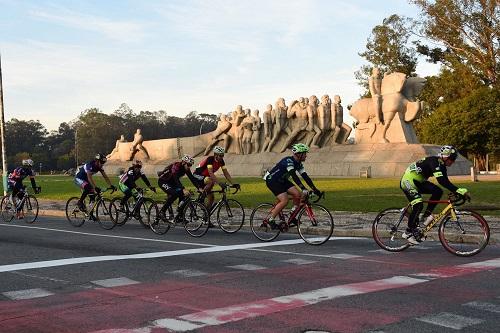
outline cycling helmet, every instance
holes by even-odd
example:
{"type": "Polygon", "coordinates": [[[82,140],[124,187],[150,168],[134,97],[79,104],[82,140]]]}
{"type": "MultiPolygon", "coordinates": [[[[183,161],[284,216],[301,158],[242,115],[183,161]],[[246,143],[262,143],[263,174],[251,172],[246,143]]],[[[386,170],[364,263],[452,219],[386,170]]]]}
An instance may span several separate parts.
{"type": "Polygon", "coordinates": [[[22,161],[22,165],[24,166],[28,166],[32,167],[33,165],[33,160],[31,159],[23,159],[22,161]]]}
{"type": "Polygon", "coordinates": [[[193,165],[194,164],[194,160],[191,156],[186,154],[182,157],[182,161],[190,165],[193,165]]]}
{"type": "Polygon", "coordinates": [[[219,146],[216,146],[213,148],[213,152],[216,154],[223,155],[225,153],[225,149],[224,148],[219,146]]]}
{"type": "Polygon", "coordinates": [[[301,143],[296,143],[298,144],[294,144],[291,149],[294,154],[302,153],[306,153],[309,151],[309,147],[305,144],[301,143]]]}
{"type": "Polygon", "coordinates": [[[133,167],[142,168],[143,163],[142,162],[141,160],[135,160],[133,166],[133,167]]]}
{"type": "Polygon", "coordinates": [[[439,157],[448,157],[453,160],[456,160],[457,156],[458,158],[458,153],[456,149],[453,146],[447,145],[441,147],[439,153],[439,157]]]}
{"type": "Polygon", "coordinates": [[[99,160],[101,163],[105,163],[107,160],[106,156],[102,153],[97,153],[95,156],[95,160],[99,160]]]}

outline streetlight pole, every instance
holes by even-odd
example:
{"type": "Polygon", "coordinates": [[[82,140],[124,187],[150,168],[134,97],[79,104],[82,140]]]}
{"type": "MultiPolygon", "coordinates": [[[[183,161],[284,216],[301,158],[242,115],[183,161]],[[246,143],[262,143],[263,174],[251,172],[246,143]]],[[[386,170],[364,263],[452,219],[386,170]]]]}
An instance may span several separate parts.
{"type": "Polygon", "coordinates": [[[0,115],[0,134],[2,153],[2,168],[3,188],[4,196],[8,195],[7,194],[7,163],[6,159],[5,136],[5,124],[4,115],[3,92],[2,80],[1,59],[1,54],[0,56],[0,115]]]}
{"type": "Polygon", "coordinates": [[[78,140],[77,142],[78,134],[78,127],[75,127],[75,170],[79,169],[78,168],[78,140]]]}

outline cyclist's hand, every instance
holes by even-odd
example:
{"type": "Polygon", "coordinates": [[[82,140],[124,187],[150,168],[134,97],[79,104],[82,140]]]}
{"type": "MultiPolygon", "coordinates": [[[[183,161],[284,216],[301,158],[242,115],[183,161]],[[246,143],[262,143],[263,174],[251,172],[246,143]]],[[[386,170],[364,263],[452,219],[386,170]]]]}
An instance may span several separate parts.
{"type": "Polygon", "coordinates": [[[110,187],[112,191],[113,192],[117,190],[116,186],[112,185],[110,187]]]}
{"type": "Polygon", "coordinates": [[[201,187],[197,189],[199,191],[197,192],[203,193],[204,192],[204,188],[202,187],[201,187]]]}
{"type": "Polygon", "coordinates": [[[469,192],[467,192],[464,194],[464,198],[469,202],[471,201],[471,197],[469,192]]]}
{"type": "Polygon", "coordinates": [[[222,189],[226,189],[228,186],[228,184],[226,183],[219,183],[219,185],[222,189]]]}
{"type": "Polygon", "coordinates": [[[308,195],[309,194],[309,190],[306,189],[302,189],[302,196],[304,197],[308,195]]]}
{"type": "Polygon", "coordinates": [[[149,189],[154,192],[156,193],[156,188],[154,186],[150,186],[149,189]]]}
{"type": "Polygon", "coordinates": [[[241,188],[240,184],[233,184],[232,187],[236,189],[240,190],[241,188]]]}
{"type": "Polygon", "coordinates": [[[320,190],[316,189],[314,189],[313,192],[316,196],[320,197],[322,193],[320,190]]]}
{"type": "Polygon", "coordinates": [[[94,189],[96,193],[100,193],[102,191],[101,188],[97,187],[94,188],[94,189]]]}

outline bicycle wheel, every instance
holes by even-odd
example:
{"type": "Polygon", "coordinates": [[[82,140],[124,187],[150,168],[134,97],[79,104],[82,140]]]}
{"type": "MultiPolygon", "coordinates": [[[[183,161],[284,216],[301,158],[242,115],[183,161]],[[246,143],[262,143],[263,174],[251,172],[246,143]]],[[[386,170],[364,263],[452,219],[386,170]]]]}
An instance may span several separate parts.
{"type": "Polygon", "coordinates": [[[445,249],[454,255],[465,257],[476,255],[484,249],[489,242],[490,232],[489,227],[486,221],[479,213],[468,210],[457,211],[456,210],[457,221],[452,220],[450,215],[445,216],[439,227],[439,239],[445,249]]]}
{"type": "Polygon", "coordinates": [[[244,223],[245,217],[245,212],[243,206],[236,200],[232,199],[228,199],[220,205],[217,212],[217,222],[220,227],[224,232],[229,233],[234,233],[241,229],[244,223]]]}
{"type": "Polygon", "coordinates": [[[102,228],[106,230],[110,230],[114,228],[116,226],[116,222],[112,217],[111,209],[112,203],[111,199],[103,198],[97,203],[96,210],[96,218],[102,228]]]}
{"type": "Polygon", "coordinates": [[[180,223],[184,224],[185,229],[191,236],[196,237],[201,237],[207,233],[209,226],[209,215],[207,210],[204,204],[195,201],[191,201],[186,204],[183,210],[182,214],[182,218],[180,223]]]}
{"type": "Polygon", "coordinates": [[[280,232],[280,228],[272,229],[268,222],[267,222],[270,215],[271,210],[274,205],[270,203],[262,203],[255,208],[252,212],[250,216],[250,225],[252,232],[255,236],[257,238],[262,241],[271,241],[277,238],[280,232]]]}
{"type": "Polygon", "coordinates": [[[28,223],[34,223],[37,218],[39,211],[39,207],[37,199],[33,196],[27,195],[26,199],[22,208],[23,213],[25,221],[28,223]]]}
{"type": "Polygon", "coordinates": [[[66,217],[70,224],[76,227],[79,227],[83,225],[86,219],[86,214],[79,209],[78,205],[79,197],[72,197],[67,201],[65,210],[66,214],[66,217]]]}
{"type": "Polygon", "coordinates": [[[121,203],[121,198],[115,198],[111,200],[110,209],[110,215],[111,217],[114,221],[117,226],[122,226],[125,224],[129,217],[129,210],[128,203],[125,203],[121,208],[120,201],[121,203]]]}
{"type": "Polygon", "coordinates": [[[323,244],[329,240],[333,233],[334,225],[333,218],[328,209],[321,205],[317,204],[312,204],[303,208],[299,213],[297,217],[298,225],[298,232],[300,236],[307,244],[314,245],[319,245],[323,244]]]}
{"type": "Polygon", "coordinates": [[[389,208],[380,212],[376,217],[372,225],[372,234],[375,241],[379,246],[385,250],[393,252],[398,252],[407,249],[410,245],[406,240],[402,238],[402,235],[405,230],[408,223],[409,213],[406,209],[402,210],[399,208],[389,208]]]}
{"type": "Polygon", "coordinates": [[[14,217],[14,209],[12,204],[9,199],[9,196],[4,196],[1,201],[0,206],[2,218],[4,222],[11,222],[14,217]]]}
{"type": "Polygon", "coordinates": [[[169,231],[170,227],[171,227],[171,223],[167,220],[165,212],[159,209],[158,204],[159,203],[155,203],[155,205],[151,205],[149,209],[148,216],[148,222],[149,226],[153,232],[157,234],[162,235],[169,231]]]}
{"type": "Polygon", "coordinates": [[[136,211],[135,217],[140,223],[144,228],[150,228],[149,223],[149,219],[148,217],[149,211],[152,206],[156,206],[157,208],[155,201],[149,198],[144,198],[142,203],[141,203],[140,207],[137,208],[137,213],[136,211]]]}

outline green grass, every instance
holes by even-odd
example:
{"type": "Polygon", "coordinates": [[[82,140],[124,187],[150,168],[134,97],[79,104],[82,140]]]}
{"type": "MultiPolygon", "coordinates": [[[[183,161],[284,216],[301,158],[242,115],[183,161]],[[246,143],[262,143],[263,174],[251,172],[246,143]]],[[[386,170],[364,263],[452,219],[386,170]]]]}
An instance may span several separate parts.
{"type": "MultiPolygon", "coordinates": [[[[326,192],[326,198],[321,202],[331,210],[338,211],[375,212],[388,207],[403,206],[408,202],[399,188],[399,179],[393,178],[376,179],[344,178],[318,178],[314,180],[317,187],[326,192]]],[[[80,194],[79,188],[73,183],[73,177],[67,176],[37,176],[37,184],[43,187],[42,192],[38,197],[44,199],[66,200],[70,197],[80,194]]],[[[471,207],[478,206],[500,206],[498,201],[500,190],[500,181],[494,181],[474,182],[466,181],[464,182],[455,182],[455,185],[468,188],[472,196],[472,202],[466,205],[471,207]]],[[[264,181],[260,178],[239,178],[235,180],[242,185],[242,191],[235,196],[245,207],[252,207],[261,202],[274,201],[274,196],[267,188],[264,181]]],[[[165,198],[163,192],[158,189],[157,195],[148,191],[148,195],[157,200],[165,198]]],[[[96,179],[99,187],[106,188],[103,178],[97,175],[96,179]]],[[[500,215],[500,210],[480,211],[487,215],[500,215]]],[[[189,189],[191,184],[184,176],[183,182],[189,189]]],[[[112,182],[117,186],[117,177],[111,177],[112,182]]],[[[151,183],[156,186],[156,178],[150,178],[151,183]]],[[[144,186],[141,180],[137,181],[138,186],[144,186]]],[[[122,195],[118,190],[113,196],[122,195]]],[[[29,185],[29,180],[25,180],[25,185],[29,185]]]]}

